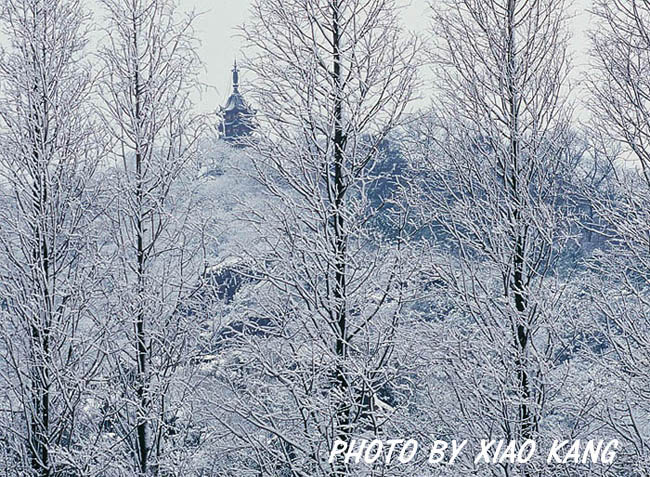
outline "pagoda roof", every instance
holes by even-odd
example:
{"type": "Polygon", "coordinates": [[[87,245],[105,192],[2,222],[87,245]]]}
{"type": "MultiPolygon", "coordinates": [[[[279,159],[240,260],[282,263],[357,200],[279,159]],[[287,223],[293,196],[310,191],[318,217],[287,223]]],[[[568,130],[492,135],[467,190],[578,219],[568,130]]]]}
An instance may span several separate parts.
{"type": "Polygon", "coordinates": [[[225,105],[222,109],[225,112],[236,111],[249,113],[250,109],[239,92],[233,92],[228,99],[225,105]]]}

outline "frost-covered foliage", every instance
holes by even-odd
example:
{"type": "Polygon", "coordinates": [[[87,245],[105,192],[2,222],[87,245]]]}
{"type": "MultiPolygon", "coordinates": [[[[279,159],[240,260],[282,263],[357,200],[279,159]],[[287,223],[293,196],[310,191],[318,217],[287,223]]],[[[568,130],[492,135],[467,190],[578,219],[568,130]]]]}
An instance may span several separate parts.
{"type": "Polygon", "coordinates": [[[219,420],[232,431],[233,442],[245,451],[246,459],[229,465],[230,473],[250,475],[345,475],[353,471],[342,459],[328,464],[327,455],[335,439],[349,439],[354,435],[388,435],[392,427],[384,413],[409,403],[398,383],[402,373],[395,342],[404,307],[412,293],[406,252],[400,230],[390,238],[380,233],[375,220],[386,200],[372,200],[369,194],[386,175],[379,167],[386,164],[385,142],[413,95],[416,42],[402,41],[392,2],[374,1],[366,2],[313,2],[313,9],[304,9],[304,1],[253,2],[259,19],[247,26],[243,33],[253,46],[249,68],[255,72],[259,107],[257,119],[263,132],[248,144],[256,181],[265,198],[245,213],[257,233],[258,243],[249,243],[242,261],[253,283],[240,295],[243,326],[232,346],[235,351],[216,372],[215,389],[221,389],[226,398],[213,404],[223,414],[219,420]],[[392,70],[382,70],[381,64],[392,64],[392,70]],[[286,52],[286,57],[276,57],[279,50],[286,52]]]}
{"type": "Polygon", "coordinates": [[[218,117],[196,115],[191,100],[199,85],[193,14],[184,14],[175,0],[101,0],[92,19],[81,0],[3,0],[0,11],[0,475],[44,477],[119,476],[428,476],[463,477],[602,476],[633,477],[649,475],[650,435],[650,174],[649,118],[650,10],[645,2],[596,0],[590,87],[583,97],[571,96],[568,47],[571,17],[564,0],[444,0],[432,2],[430,36],[427,44],[409,34],[399,20],[401,2],[394,0],[252,0],[251,20],[241,31],[253,80],[247,91],[256,109],[254,134],[232,144],[217,137],[218,117]],[[555,440],[619,439],[617,457],[609,466],[589,461],[558,465],[540,455],[527,464],[475,464],[472,451],[461,454],[453,466],[428,464],[424,452],[407,464],[353,464],[341,456],[328,459],[335,440],[415,438],[424,448],[435,440],[467,440],[474,451],[481,439],[535,440],[541,448],[555,440]],[[418,73],[432,66],[434,76],[430,107],[410,112],[415,96],[430,91],[418,82],[418,73]],[[575,101],[584,101],[593,114],[585,132],[573,115],[575,101]]]}
{"type": "Polygon", "coordinates": [[[107,267],[101,252],[104,241],[96,219],[102,211],[102,192],[94,174],[103,149],[102,139],[90,106],[94,92],[93,75],[90,64],[84,57],[86,19],[78,1],[55,3],[27,1],[2,3],[1,29],[10,41],[0,57],[0,197],[1,204],[0,318],[0,468],[15,475],[44,475],[52,469],[75,469],[66,462],[75,445],[85,442],[89,453],[96,451],[94,443],[98,438],[92,416],[85,404],[93,396],[89,384],[96,377],[103,358],[100,345],[103,335],[101,308],[103,280],[107,267]]]}

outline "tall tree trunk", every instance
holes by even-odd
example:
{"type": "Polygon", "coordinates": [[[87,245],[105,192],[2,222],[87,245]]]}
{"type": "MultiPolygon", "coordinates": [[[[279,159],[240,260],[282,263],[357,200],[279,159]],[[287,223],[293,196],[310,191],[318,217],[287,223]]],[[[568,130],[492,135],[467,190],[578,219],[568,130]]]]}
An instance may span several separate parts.
{"type": "Polygon", "coordinates": [[[510,182],[511,200],[514,205],[513,218],[513,227],[515,231],[513,262],[513,278],[510,286],[513,296],[516,313],[515,322],[515,336],[517,380],[520,388],[519,419],[519,430],[522,440],[533,439],[534,420],[529,404],[531,396],[526,356],[529,337],[529,329],[525,321],[525,314],[527,310],[526,285],[524,281],[525,271],[525,259],[526,233],[521,227],[523,207],[519,189],[520,158],[519,121],[519,100],[516,80],[519,73],[517,62],[515,13],[517,0],[508,0],[507,23],[507,64],[508,104],[510,116],[510,159],[511,173],[510,182]]]}
{"type": "MultiPolygon", "coordinates": [[[[138,307],[135,319],[135,344],[137,356],[137,376],[136,393],[138,400],[138,405],[136,427],[138,458],[141,476],[147,475],[148,467],[148,430],[147,419],[150,403],[147,394],[148,383],[145,320],[145,310],[143,309],[145,289],[145,269],[144,230],[142,212],[144,203],[143,178],[143,156],[139,139],[140,132],[138,129],[135,154],[136,180],[136,216],[135,220],[137,285],[138,307]]],[[[136,123],[140,130],[142,122],[140,98],[141,93],[140,76],[138,57],[137,18],[133,17],[134,76],[135,114],[136,123]]]]}
{"type": "MultiPolygon", "coordinates": [[[[46,477],[50,475],[49,449],[50,441],[50,370],[52,363],[50,352],[50,337],[53,311],[50,300],[50,271],[47,225],[42,222],[47,219],[47,206],[48,196],[46,171],[41,168],[47,168],[48,158],[43,156],[47,147],[47,120],[44,116],[48,106],[45,98],[41,98],[39,106],[33,106],[32,118],[34,130],[32,131],[34,142],[32,149],[32,157],[36,176],[33,181],[32,190],[32,208],[35,221],[32,225],[33,247],[32,259],[35,266],[35,281],[39,297],[39,309],[35,310],[31,327],[32,331],[32,346],[35,350],[33,368],[33,396],[32,441],[30,445],[32,468],[36,475],[46,477]]],[[[39,84],[40,78],[36,77],[35,84],[39,84]]],[[[45,54],[40,51],[34,54],[45,54]]]]}
{"type": "MultiPolygon", "coordinates": [[[[345,190],[344,177],[344,156],[345,140],[343,132],[343,109],[341,58],[340,48],[339,1],[335,0],[331,3],[332,13],[333,77],[335,94],[334,101],[334,205],[333,217],[335,261],[335,284],[334,293],[336,316],[336,326],[338,333],[335,346],[338,359],[336,371],[338,390],[343,401],[340,406],[337,418],[337,439],[348,442],[350,429],[350,404],[345,401],[349,385],[346,375],[345,364],[347,357],[347,321],[346,298],[346,276],[347,242],[345,228],[345,220],[342,209],[344,205],[345,190]]],[[[345,475],[345,467],[342,463],[335,471],[335,475],[345,475]]]]}

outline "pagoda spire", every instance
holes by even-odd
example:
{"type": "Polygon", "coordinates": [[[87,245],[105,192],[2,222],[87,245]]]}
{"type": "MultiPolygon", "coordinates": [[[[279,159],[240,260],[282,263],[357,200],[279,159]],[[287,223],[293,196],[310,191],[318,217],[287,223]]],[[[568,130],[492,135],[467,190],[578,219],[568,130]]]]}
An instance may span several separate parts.
{"type": "Polygon", "coordinates": [[[234,66],[232,70],[233,90],[234,93],[239,93],[239,73],[236,58],[234,61],[234,66]]]}

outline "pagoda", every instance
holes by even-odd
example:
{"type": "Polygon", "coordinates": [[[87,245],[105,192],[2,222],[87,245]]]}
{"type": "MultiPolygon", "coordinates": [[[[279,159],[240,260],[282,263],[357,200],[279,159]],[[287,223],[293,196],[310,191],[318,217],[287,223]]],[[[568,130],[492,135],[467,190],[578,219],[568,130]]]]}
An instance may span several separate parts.
{"type": "Polygon", "coordinates": [[[232,70],[232,93],[229,97],[224,107],[220,108],[220,113],[222,120],[220,126],[220,133],[222,138],[230,142],[236,142],[250,135],[254,128],[253,120],[254,112],[243,98],[239,90],[239,73],[236,61],[232,70]]]}

